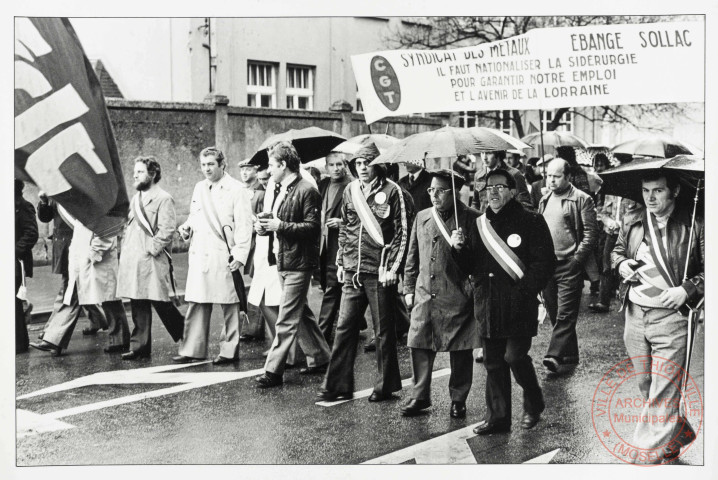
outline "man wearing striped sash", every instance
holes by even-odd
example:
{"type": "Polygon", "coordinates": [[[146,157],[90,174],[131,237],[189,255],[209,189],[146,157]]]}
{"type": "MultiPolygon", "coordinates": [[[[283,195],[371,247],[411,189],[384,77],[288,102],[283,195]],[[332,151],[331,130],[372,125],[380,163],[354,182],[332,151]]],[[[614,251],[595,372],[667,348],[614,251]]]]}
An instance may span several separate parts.
{"type": "Polygon", "coordinates": [[[371,312],[376,341],[377,377],[369,402],[377,402],[395,398],[392,394],[402,388],[396,348],[396,335],[392,304],[397,288],[399,270],[407,245],[408,229],[406,207],[399,185],[387,179],[384,165],[369,165],[380,153],[373,143],[357,151],[350,163],[350,169],[354,170],[358,179],[350,183],[344,190],[338,252],[336,261],[338,266],[337,278],[344,282],[337,329],[323,390],[318,396],[322,400],[329,401],[352,398],[354,385],[354,363],[362,318],[368,305],[371,312]]]}
{"type": "Polygon", "coordinates": [[[408,345],[411,349],[412,366],[414,383],[411,399],[401,410],[402,416],[416,416],[431,406],[431,376],[437,352],[450,352],[451,375],[449,381],[449,391],[452,402],[449,413],[452,418],[464,418],[466,414],[466,402],[472,383],[473,365],[472,350],[480,345],[477,324],[473,310],[473,294],[469,279],[470,263],[459,262],[455,254],[464,244],[464,233],[474,228],[479,212],[466,206],[457,198],[454,207],[454,199],[464,182],[462,175],[447,169],[431,172],[432,179],[428,190],[433,206],[419,212],[412,228],[404,277],[404,292],[407,306],[412,306],[408,345]]]}
{"type": "Polygon", "coordinates": [[[161,178],[161,167],[155,157],[145,156],[136,158],[134,169],[134,186],[137,192],[131,201],[128,223],[123,240],[119,267],[117,296],[125,298],[129,298],[134,326],[130,339],[130,350],[122,355],[122,360],[133,360],[151,356],[151,345],[152,305],[175,341],[182,338],[184,323],[184,317],[170,300],[170,296],[175,288],[170,267],[171,258],[169,252],[176,227],[174,203],[172,196],[157,185],[161,178]]]}
{"type": "Polygon", "coordinates": [[[191,237],[188,260],[189,264],[185,296],[188,307],[185,317],[184,335],[178,356],[173,357],[174,363],[190,363],[207,357],[211,311],[213,304],[220,304],[223,313],[224,324],[220,337],[220,351],[213,361],[217,365],[238,362],[239,341],[240,301],[233,282],[232,272],[239,270],[246,263],[251,244],[252,230],[252,218],[250,202],[239,182],[225,172],[226,162],[223,152],[215,147],[208,147],[200,152],[199,159],[201,170],[205,179],[196,184],[192,197],[189,216],[186,222],[177,229],[186,241],[191,237]]]}
{"type": "Polygon", "coordinates": [[[469,232],[467,244],[460,252],[461,264],[471,263],[474,286],[474,314],[479,324],[479,333],[484,345],[484,365],[487,371],[486,390],[487,416],[473,432],[484,435],[509,431],[512,422],[511,407],[511,371],[523,391],[523,405],[522,428],[529,429],[536,425],[545,406],[543,397],[529,353],[533,337],[537,335],[538,295],[552,276],[556,259],[550,232],[543,217],[527,210],[515,199],[516,187],[513,175],[498,168],[487,175],[487,191],[488,208],[469,232]]]}
{"type": "MultiPolygon", "coordinates": [[[[624,337],[626,348],[637,372],[646,370],[643,365],[651,362],[677,365],[685,369],[688,331],[686,304],[693,305],[704,295],[704,222],[700,218],[695,221],[692,243],[688,245],[692,227],[690,212],[676,206],[676,199],[681,189],[676,178],[667,173],[648,173],[643,177],[642,190],[646,209],[643,214],[622,225],[616,245],[612,253],[612,264],[624,280],[620,289],[626,319],[624,337]],[[687,263],[687,279],[682,280],[687,263]]],[[[637,422],[632,445],[642,450],[653,450],[663,454],[645,456],[650,463],[676,459],[682,448],[695,440],[695,432],[684,416],[679,413],[680,393],[680,381],[664,372],[652,372],[648,374],[637,376],[639,391],[645,400],[641,417],[672,419],[661,422],[637,422]]]]}

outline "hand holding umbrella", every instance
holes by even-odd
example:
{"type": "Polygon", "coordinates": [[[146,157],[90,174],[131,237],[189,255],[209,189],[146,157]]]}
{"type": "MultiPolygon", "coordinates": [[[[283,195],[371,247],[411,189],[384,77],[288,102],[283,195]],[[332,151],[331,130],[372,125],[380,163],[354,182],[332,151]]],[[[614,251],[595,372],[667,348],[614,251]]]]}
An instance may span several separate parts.
{"type": "Polygon", "coordinates": [[[240,309],[243,312],[247,312],[248,307],[247,304],[246,289],[240,269],[242,263],[235,259],[231,253],[231,249],[225,229],[229,228],[230,232],[233,231],[231,227],[225,224],[222,228],[222,232],[229,254],[228,262],[236,292],[239,299],[240,309]]]}

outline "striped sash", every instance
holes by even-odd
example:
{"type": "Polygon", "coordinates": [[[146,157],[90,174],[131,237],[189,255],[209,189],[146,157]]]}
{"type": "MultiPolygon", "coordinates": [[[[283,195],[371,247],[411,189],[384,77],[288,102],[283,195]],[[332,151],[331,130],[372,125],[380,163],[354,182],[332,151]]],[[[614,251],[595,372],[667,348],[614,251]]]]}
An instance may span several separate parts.
{"type": "Polygon", "coordinates": [[[448,227],[439,214],[436,207],[432,207],[432,213],[434,220],[436,223],[440,232],[441,232],[447,243],[451,246],[452,245],[448,227]]]}
{"type": "Polygon", "coordinates": [[[384,242],[382,230],[376,218],[372,212],[361,190],[360,181],[356,180],[350,184],[350,190],[353,202],[355,206],[358,215],[363,226],[369,234],[370,236],[379,246],[384,247],[384,242]]]}
{"type": "Polygon", "coordinates": [[[224,238],[221,233],[221,223],[213,201],[211,197],[210,189],[208,184],[205,184],[201,190],[201,195],[200,197],[202,205],[202,209],[205,219],[211,230],[217,237],[220,241],[224,242],[224,238]]]}
{"type": "Polygon", "coordinates": [[[132,204],[134,217],[136,218],[140,227],[149,237],[153,237],[154,233],[141,200],[141,192],[134,196],[132,204]]]}
{"type": "Polygon", "coordinates": [[[525,267],[523,263],[504,241],[497,234],[486,217],[486,213],[477,219],[477,224],[480,236],[487,250],[514,282],[517,282],[523,278],[525,267]]]}
{"type": "Polygon", "coordinates": [[[652,213],[647,212],[648,224],[648,235],[649,239],[648,246],[655,265],[658,271],[668,285],[672,287],[676,286],[676,281],[671,270],[670,269],[666,260],[668,258],[655,217],[652,213]]]}

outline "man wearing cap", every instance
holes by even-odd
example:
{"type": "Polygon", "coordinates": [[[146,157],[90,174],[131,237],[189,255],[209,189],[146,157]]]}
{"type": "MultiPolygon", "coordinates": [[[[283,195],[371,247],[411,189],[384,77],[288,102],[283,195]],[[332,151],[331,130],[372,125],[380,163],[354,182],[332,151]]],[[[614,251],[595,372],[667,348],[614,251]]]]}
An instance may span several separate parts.
{"type": "Polygon", "coordinates": [[[396,291],[400,266],[407,246],[408,227],[404,199],[399,186],[387,178],[384,165],[369,165],[380,153],[373,143],[359,150],[351,160],[350,166],[356,173],[357,180],[351,182],[344,191],[337,263],[337,278],[344,281],[338,323],[330,361],[322,391],[318,396],[321,400],[328,401],[352,398],[354,389],[354,364],[361,320],[368,303],[370,308],[376,340],[377,376],[369,402],[377,402],[394,398],[392,394],[402,388],[397,356],[395,324],[391,303],[396,291]]]}
{"type": "Polygon", "coordinates": [[[471,265],[474,288],[474,314],[479,324],[479,331],[484,347],[484,365],[487,371],[486,390],[487,416],[473,431],[480,435],[508,432],[512,423],[511,404],[511,371],[523,391],[523,405],[522,428],[529,429],[536,425],[545,406],[542,393],[529,353],[533,337],[537,335],[538,295],[552,276],[555,258],[551,236],[543,217],[527,210],[515,199],[516,187],[513,175],[498,168],[487,175],[488,208],[469,231],[466,246],[460,250],[461,264],[471,265]]]}
{"type": "Polygon", "coordinates": [[[550,372],[558,373],[560,365],[569,364],[574,365],[579,363],[579,352],[576,328],[584,279],[584,271],[592,262],[595,268],[594,250],[597,240],[597,232],[596,213],[593,200],[590,196],[573,186],[569,179],[571,174],[570,164],[562,158],[556,158],[548,165],[546,179],[549,192],[539,201],[539,209],[550,229],[557,261],[554,274],[543,292],[545,306],[553,327],[552,335],[548,350],[543,360],[543,364],[550,372]]]}
{"type": "Polygon", "coordinates": [[[461,263],[455,253],[464,246],[464,233],[475,227],[479,212],[463,204],[455,195],[463,187],[464,179],[461,175],[450,170],[431,172],[432,180],[428,190],[433,206],[419,212],[413,225],[404,274],[404,292],[406,304],[412,308],[408,344],[411,350],[414,385],[410,401],[400,410],[403,416],[415,416],[431,406],[431,379],[434,360],[438,351],[450,351],[451,373],[449,381],[449,391],[451,398],[450,417],[463,418],[466,414],[466,402],[472,383],[473,365],[472,350],[479,347],[478,324],[474,317],[472,288],[469,282],[469,263],[461,263]]]}
{"type": "Polygon", "coordinates": [[[484,188],[486,184],[487,175],[491,171],[498,169],[502,169],[508,171],[513,177],[517,187],[516,199],[529,210],[533,210],[533,208],[524,176],[518,169],[509,166],[506,162],[506,151],[494,151],[490,152],[485,152],[481,154],[484,169],[477,168],[477,173],[475,178],[474,201],[474,206],[480,213],[484,213],[488,205],[488,201],[487,194],[484,188]]]}
{"type": "MultiPolygon", "coordinates": [[[[265,193],[265,187],[257,178],[257,166],[252,164],[246,160],[239,163],[241,185],[246,188],[246,193],[250,201],[252,214],[255,215],[262,211],[263,201],[265,193]]],[[[251,315],[247,311],[243,323],[239,340],[242,341],[248,341],[264,338],[264,325],[261,314],[255,310],[251,315]]],[[[247,262],[244,267],[244,273],[253,277],[255,268],[254,263],[254,254],[256,246],[256,232],[252,231],[252,238],[250,250],[247,258],[247,262]]]]}
{"type": "Polygon", "coordinates": [[[342,283],[337,280],[336,255],[339,247],[338,243],[339,229],[342,223],[341,215],[342,199],[345,188],[352,181],[346,169],[344,155],[340,153],[332,153],[326,156],[326,169],[330,176],[319,182],[319,191],[322,196],[322,238],[320,246],[320,284],[324,291],[319,318],[319,326],[327,342],[331,345],[332,330],[336,321],[340,303],[342,283]]]}
{"type": "Polygon", "coordinates": [[[229,364],[238,361],[239,345],[240,303],[233,281],[232,272],[241,268],[246,263],[251,243],[252,224],[250,203],[240,183],[225,172],[226,162],[223,152],[215,147],[208,147],[201,151],[199,157],[200,167],[205,179],[197,183],[193,192],[188,220],[177,229],[185,240],[191,238],[189,253],[189,265],[185,295],[188,307],[185,317],[184,337],[177,356],[172,359],[176,363],[188,363],[207,358],[210,321],[213,304],[221,304],[224,320],[224,324],[220,338],[220,351],[213,361],[216,365],[229,364]]]}

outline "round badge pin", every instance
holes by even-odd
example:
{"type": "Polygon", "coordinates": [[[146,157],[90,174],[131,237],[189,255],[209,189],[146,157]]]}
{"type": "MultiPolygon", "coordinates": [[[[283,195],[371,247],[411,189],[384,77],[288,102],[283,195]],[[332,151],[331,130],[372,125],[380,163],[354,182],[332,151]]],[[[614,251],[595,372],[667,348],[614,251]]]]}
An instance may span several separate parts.
{"type": "Polygon", "coordinates": [[[375,195],[374,199],[377,204],[384,204],[386,201],[386,195],[384,192],[380,192],[375,195]]]}
{"type": "Polygon", "coordinates": [[[507,242],[507,244],[511,247],[513,248],[518,247],[521,243],[522,239],[521,238],[518,234],[512,234],[508,237],[507,242]]]}

